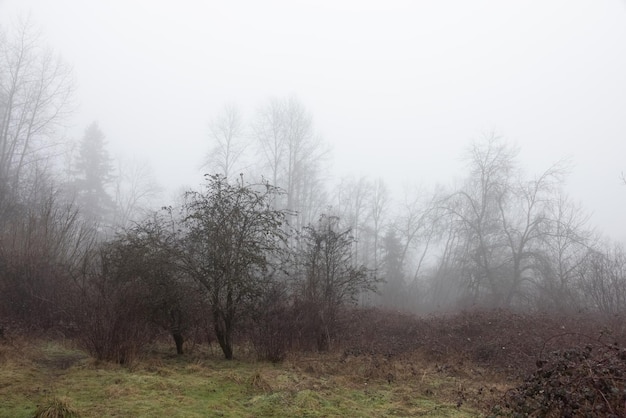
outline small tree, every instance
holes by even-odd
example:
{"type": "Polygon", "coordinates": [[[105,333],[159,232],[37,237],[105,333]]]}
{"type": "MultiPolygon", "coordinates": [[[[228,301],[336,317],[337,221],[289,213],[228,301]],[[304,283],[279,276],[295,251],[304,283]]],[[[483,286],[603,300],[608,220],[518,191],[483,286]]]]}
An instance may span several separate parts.
{"type": "Polygon", "coordinates": [[[110,242],[101,245],[92,255],[91,259],[87,261],[83,272],[78,283],[79,287],[78,291],[80,300],[75,316],[80,333],[79,338],[82,345],[97,359],[115,362],[121,364],[130,364],[135,360],[144,346],[150,341],[152,332],[148,319],[150,295],[148,289],[139,277],[129,274],[124,253],[116,242],[110,242]]]}
{"type": "Polygon", "coordinates": [[[274,257],[281,249],[285,237],[282,226],[286,213],[271,207],[278,190],[269,184],[245,184],[242,178],[232,185],[222,175],[207,175],[207,182],[204,192],[189,191],[186,195],[183,223],[187,227],[182,259],[186,272],[207,290],[213,318],[215,333],[226,359],[233,359],[233,333],[241,316],[246,312],[246,306],[262,293],[266,283],[270,280],[268,273],[274,257]]]}
{"type": "Polygon", "coordinates": [[[339,228],[339,219],[335,217],[322,215],[317,226],[307,226],[302,234],[303,248],[301,256],[304,269],[304,276],[302,284],[302,295],[308,308],[309,320],[309,326],[316,335],[317,346],[320,351],[327,350],[336,331],[339,308],[348,303],[355,303],[360,292],[367,291],[375,291],[378,280],[364,265],[354,265],[352,247],[354,243],[350,228],[343,230],[339,228]]]}
{"type": "Polygon", "coordinates": [[[191,318],[198,303],[197,293],[187,277],[181,273],[178,263],[178,250],[177,245],[179,238],[171,217],[156,214],[133,227],[127,230],[109,243],[109,252],[116,255],[117,270],[121,281],[138,280],[145,289],[147,316],[144,320],[155,323],[170,333],[176,345],[177,354],[183,354],[184,337],[192,322],[191,318]]]}
{"type": "Polygon", "coordinates": [[[578,286],[585,299],[584,301],[591,310],[597,311],[609,317],[626,313],[626,250],[620,245],[613,246],[590,251],[578,268],[578,286]]]}

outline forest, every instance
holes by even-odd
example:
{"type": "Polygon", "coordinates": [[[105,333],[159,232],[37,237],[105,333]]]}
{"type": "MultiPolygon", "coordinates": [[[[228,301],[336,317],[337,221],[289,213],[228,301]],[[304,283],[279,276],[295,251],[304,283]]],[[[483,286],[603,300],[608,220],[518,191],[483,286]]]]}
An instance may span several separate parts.
{"type": "MultiPolygon", "coordinates": [[[[123,164],[109,156],[105,132],[96,121],[85,128],[81,139],[69,143],[59,134],[72,111],[74,85],[70,66],[43,46],[28,25],[7,30],[0,40],[0,346],[19,337],[63,336],[96,360],[130,367],[139,362],[156,342],[167,342],[172,352],[183,357],[197,345],[216,345],[225,359],[232,360],[251,352],[260,361],[279,363],[301,353],[337,353],[345,357],[396,356],[424,346],[434,353],[442,343],[458,354],[468,351],[474,361],[510,368],[512,362],[538,355],[540,343],[556,350],[575,348],[581,350],[558,359],[574,369],[587,361],[613,362],[594,379],[596,397],[576,398],[557,394],[543,405],[544,409],[580,411],[588,404],[600,416],[624,414],[623,362],[623,329],[619,320],[626,310],[626,253],[623,246],[598,233],[584,207],[564,191],[570,164],[564,159],[531,174],[524,167],[516,144],[492,132],[468,143],[454,158],[464,158],[464,176],[453,184],[433,187],[407,187],[399,194],[381,178],[358,177],[330,178],[328,172],[332,150],[315,129],[312,115],[297,97],[269,98],[246,120],[236,104],[228,104],[209,121],[206,156],[189,155],[190,164],[202,164],[203,184],[167,200],[148,166],[137,163],[123,164]],[[519,335],[534,329],[537,345],[515,339],[516,357],[504,357],[489,344],[509,345],[498,338],[519,327],[519,335]],[[602,327],[616,340],[585,352],[584,347],[602,327]],[[568,323],[568,339],[556,331],[568,323]],[[499,332],[483,334],[493,322],[499,332]]],[[[506,407],[528,412],[542,391],[510,399],[506,407]]],[[[519,369],[532,374],[536,367],[531,360],[519,369]]],[[[386,372],[377,377],[392,382],[396,375],[386,372]]]]}

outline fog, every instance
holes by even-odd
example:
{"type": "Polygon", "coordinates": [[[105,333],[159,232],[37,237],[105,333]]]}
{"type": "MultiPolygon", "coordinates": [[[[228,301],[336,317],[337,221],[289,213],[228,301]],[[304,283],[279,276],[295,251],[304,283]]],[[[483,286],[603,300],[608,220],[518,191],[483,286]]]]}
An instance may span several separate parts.
{"type": "Polygon", "coordinates": [[[623,214],[626,203],[626,188],[619,176],[626,168],[626,6],[621,1],[501,1],[359,2],[244,1],[208,2],[33,0],[0,0],[0,24],[5,27],[26,16],[41,30],[42,38],[72,66],[76,82],[75,107],[64,134],[67,139],[79,139],[88,125],[96,120],[106,136],[111,153],[150,161],[160,183],[171,191],[202,182],[201,160],[209,149],[209,123],[226,103],[237,103],[247,120],[253,120],[257,109],[273,97],[296,97],[312,113],[315,131],[333,148],[329,177],[335,181],[345,175],[383,177],[397,198],[403,184],[450,184],[464,175],[461,157],[471,140],[493,131],[519,146],[521,159],[531,174],[565,158],[572,164],[566,187],[571,195],[593,214],[592,223],[614,239],[626,239],[623,214]]]}
{"type": "Polygon", "coordinates": [[[239,416],[355,416],[447,414],[457,416],[626,416],[626,327],[626,0],[563,0],[297,1],[0,0],[0,376],[21,376],[0,386],[0,416],[148,416],[214,414],[239,416]],[[116,402],[102,402],[103,392],[116,402]]]}

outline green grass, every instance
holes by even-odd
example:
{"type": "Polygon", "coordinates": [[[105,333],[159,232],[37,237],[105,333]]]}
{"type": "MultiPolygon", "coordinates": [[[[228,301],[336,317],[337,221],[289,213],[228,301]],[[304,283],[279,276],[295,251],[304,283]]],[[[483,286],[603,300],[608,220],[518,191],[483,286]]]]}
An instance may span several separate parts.
{"type": "Polygon", "coordinates": [[[283,417],[288,416],[311,417],[392,417],[415,416],[452,417],[476,417],[484,415],[480,411],[457,405],[449,396],[455,389],[455,379],[437,376],[394,382],[368,377],[354,365],[337,366],[332,358],[321,356],[306,363],[294,359],[278,365],[253,361],[227,361],[206,353],[178,358],[161,353],[140,361],[130,369],[96,362],[77,349],[55,343],[25,344],[0,348],[0,417],[32,417],[38,405],[52,399],[62,399],[85,417],[283,417]]]}

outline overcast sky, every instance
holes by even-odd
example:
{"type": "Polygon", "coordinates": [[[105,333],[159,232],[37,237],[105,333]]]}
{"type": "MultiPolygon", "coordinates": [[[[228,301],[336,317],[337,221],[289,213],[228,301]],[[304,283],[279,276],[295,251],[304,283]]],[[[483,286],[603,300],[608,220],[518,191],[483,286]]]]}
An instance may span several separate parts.
{"type": "Polygon", "coordinates": [[[26,14],[41,28],[46,41],[72,65],[77,83],[76,110],[69,133],[78,139],[89,122],[97,120],[106,135],[113,155],[120,153],[151,161],[161,183],[171,189],[201,182],[200,158],[208,149],[208,122],[226,102],[237,102],[248,117],[268,98],[296,95],[313,115],[316,129],[333,148],[333,174],[380,175],[396,186],[404,182],[448,184],[463,176],[461,156],[470,140],[492,130],[520,145],[522,161],[532,173],[568,157],[574,166],[568,181],[568,191],[593,214],[593,223],[615,238],[626,239],[626,187],[619,182],[620,173],[626,170],[626,2],[622,0],[504,1],[274,1],[0,0],[0,23],[4,25],[26,14]]]}

